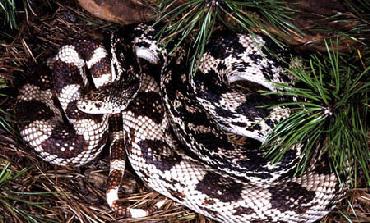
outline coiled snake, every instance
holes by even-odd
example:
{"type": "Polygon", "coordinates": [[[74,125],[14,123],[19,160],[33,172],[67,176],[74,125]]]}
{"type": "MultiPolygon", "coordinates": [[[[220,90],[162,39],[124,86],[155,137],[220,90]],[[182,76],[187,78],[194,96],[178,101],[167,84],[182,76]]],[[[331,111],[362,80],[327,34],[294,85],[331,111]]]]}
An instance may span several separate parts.
{"type": "Polygon", "coordinates": [[[46,69],[35,72],[19,90],[16,108],[21,136],[38,154],[41,158],[53,164],[66,165],[82,165],[94,159],[106,144],[110,143],[111,161],[107,195],[107,203],[119,213],[138,217],[146,215],[149,211],[124,208],[118,204],[118,191],[125,166],[126,156],[136,173],[149,187],[197,212],[221,222],[312,222],[321,218],[331,210],[344,193],[344,188],[328,167],[312,165],[306,173],[298,177],[293,176],[295,164],[299,156],[299,149],[289,151],[280,163],[272,164],[264,158],[259,147],[272,127],[281,119],[289,115],[289,110],[281,107],[269,110],[259,106],[266,102],[280,99],[260,95],[259,90],[276,91],[272,82],[287,81],[279,64],[263,50],[264,38],[232,33],[217,33],[210,41],[196,73],[189,76],[186,64],[186,52],[179,50],[172,56],[167,58],[163,49],[159,48],[153,40],[154,29],[140,24],[132,33],[133,38],[113,36],[109,53],[102,45],[92,41],[80,40],[60,48],[56,56],[47,62],[52,74],[48,75],[46,69]]]}

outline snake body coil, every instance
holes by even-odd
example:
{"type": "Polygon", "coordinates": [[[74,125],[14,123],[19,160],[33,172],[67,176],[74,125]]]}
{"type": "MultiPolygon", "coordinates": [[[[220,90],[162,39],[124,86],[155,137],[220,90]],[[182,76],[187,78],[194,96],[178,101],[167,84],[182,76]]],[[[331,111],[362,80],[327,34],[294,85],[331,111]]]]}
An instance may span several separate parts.
{"type": "Polygon", "coordinates": [[[124,169],[124,160],[126,156],[136,173],[149,187],[197,212],[221,222],[312,222],[321,218],[331,210],[344,193],[344,188],[333,173],[319,165],[313,165],[301,177],[294,177],[294,168],[299,158],[299,150],[291,149],[279,164],[271,164],[262,154],[259,148],[268,133],[278,121],[288,116],[291,111],[282,107],[269,110],[259,106],[266,102],[280,99],[259,95],[258,90],[276,91],[272,82],[290,81],[283,75],[283,69],[263,50],[264,38],[238,34],[220,33],[211,39],[195,75],[188,75],[184,53],[180,50],[168,59],[152,38],[154,29],[141,25],[133,31],[135,38],[112,38],[111,49],[109,53],[100,45],[91,41],[78,41],[60,48],[56,56],[48,62],[53,74],[47,74],[46,69],[36,73],[20,88],[15,112],[20,121],[19,127],[22,137],[44,160],[61,165],[83,165],[96,157],[106,143],[110,141],[111,157],[111,168],[107,196],[108,204],[114,209],[129,215],[144,215],[149,213],[138,213],[133,209],[126,209],[119,206],[117,193],[124,169]]]}

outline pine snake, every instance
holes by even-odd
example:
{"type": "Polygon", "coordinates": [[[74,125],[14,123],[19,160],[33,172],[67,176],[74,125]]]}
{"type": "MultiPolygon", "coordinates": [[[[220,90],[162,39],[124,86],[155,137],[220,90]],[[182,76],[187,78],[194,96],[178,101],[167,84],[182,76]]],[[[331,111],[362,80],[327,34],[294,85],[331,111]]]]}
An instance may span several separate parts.
{"type": "Polygon", "coordinates": [[[88,40],[78,40],[60,48],[55,56],[41,70],[34,72],[20,88],[15,110],[21,136],[38,154],[41,158],[53,164],[64,165],[83,165],[94,159],[106,144],[110,145],[111,160],[107,194],[107,202],[117,212],[131,216],[138,217],[150,214],[150,210],[141,210],[125,208],[118,203],[118,192],[127,159],[137,174],[149,187],[197,212],[221,222],[312,222],[325,216],[343,196],[345,188],[327,166],[313,165],[300,177],[293,176],[295,166],[299,157],[299,149],[290,150],[280,163],[273,164],[264,157],[259,147],[272,127],[281,119],[289,115],[290,110],[280,107],[270,110],[259,106],[266,102],[280,99],[260,95],[259,90],[276,91],[272,82],[283,82],[288,80],[279,64],[264,51],[265,38],[233,33],[216,33],[208,44],[198,70],[194,75],[190,75],[186,63],[187,51],[179,49],[173,56],[166,56],[165,50],[159,47],[153,39],[154,30],[144,25],[140,25],[129,34],[113,35],[109,52],[99,43],[88,40]]]}

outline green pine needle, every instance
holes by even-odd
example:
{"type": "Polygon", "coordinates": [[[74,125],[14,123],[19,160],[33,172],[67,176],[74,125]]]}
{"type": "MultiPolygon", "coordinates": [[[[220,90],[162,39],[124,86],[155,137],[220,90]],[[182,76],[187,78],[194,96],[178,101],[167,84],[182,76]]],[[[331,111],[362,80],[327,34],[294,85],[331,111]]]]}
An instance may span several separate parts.
{"type": "MultiPolygon", "coordinates": [[[[1,108],[0,109],[0,129],[4,130],[10,133],[14,132],[13,131],[13,129],[10,123],[10,116],[6,111],[1,108]]],[[[0,97],[4,97],[8,96],[2,93],[1,92],[2,89],[7,87],[6,81],[2,78],[0,76],[0,97]]]]}
{"type": "Polygon", "coordinates": [[[370,172],[368,164],[370,160],[370,153],[368,147],[366,117],[368,110],[370,84],[369,80],[370,67],[362,71],[347,62],[344,57],[339,56],[338,52],[331,52],[328,44],[325,44],[329,54],[325,58],[312,57],[307,68],[298,67],[292,68],[288,71],[296,81],[295,86],[280,83],[276,85],[280,91],[265,93],[266,95],[273,94],[295,98],[292,102],[284,102],[279,106],[286,106],[292,109],[292,114],[286,119],[277,124],[267,138],[263,146],[266,151],[266,155],[274,161],[279,161],[287,151],[296,146],[301,146],[302,157],[297,169],[298,174],[303,173],[311,163],[313,158],[325,153],[329,155],[333,170],[340,175],[353,173],[353,179],[358,177],[357,169],[362,171],[370,186],[370,172]]]}
{"type": "Polygon", "coordinates": [[[177,1],[167,0],[161,0],[159,6],[161,14],[158,23],[165,23],[164,27],[160,32],[159,36],[161,41],[164,45],[173,44],[173,50],[176,50],[185,40],[190,39],[192,43],[193,54],[190,58],[190,73],[196,71],[199,61],[203,54],[207,43],[213,31],[217,28],[216,26],[222,24],[231,29],[242,29],[252,33],[257,29],[266,34],[272,37],[268,31],[267,26],[271,25],[284,32],[288,32],[291,30],[298,30],[289,22],[292,11],[285,4],[282,0],[263,0],[247,1],[225,0],[190,0],[176,6],[177,1]]]}
{"type": "Polygon", "coordinates": [[[344,0],[345,5],[352,9],[355,12],[362,18],[363,18],[369,22],[370,16],[370,1],[366,0],[344,0]]]}
{"type": "Polygon", "coordinates": [[[3,18],[4,24],[1,25],[7,25],[10,29],[14,29],[17,27],[16,20],[16,9],[15,0],[3,0],[1,1],[0,2],[0,18],[3,18]]]}

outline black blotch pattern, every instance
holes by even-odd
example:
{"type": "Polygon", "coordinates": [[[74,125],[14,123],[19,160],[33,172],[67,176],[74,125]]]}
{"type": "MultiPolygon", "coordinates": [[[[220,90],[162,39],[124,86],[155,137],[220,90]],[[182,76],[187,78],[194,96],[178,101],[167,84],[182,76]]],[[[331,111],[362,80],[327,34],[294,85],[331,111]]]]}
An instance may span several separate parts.
{"type": "Polygon", "coordinates": [[[30,100],[32,101],[21,101],[17,102],[15,109],[15,115],[17,118],[18,122],[18,126],[22,129],[27,125],[32,122],[38,120],[48,120],[52,118],[55,115],[53,111],[44,103],[40,101],[34,100],[30,100]]]}
{"type": "Polygon", "coordinates": [[[234,208],[235,213],[233,214],[238,215],[247,215],[255,213],[255,212],[252,208],[244,207],[238,206],[240,207],[234,208]]]}
{"type": "Polygon", "coordinates": [[[268,81],[273,81],[274,74],[272,68],[272,66],[269,62],[268,67],[263,67],[262,66],[261,71],[263,74],[265,79],[270,80],[268,81]]]}
{"type": "Polygon", "coordinates": [[[210,40],[206,47],[208,50],[206,51],[216,59],[220,59],[222,60],[229,56],[232,53],[233,57],[240,58],[240,54],[245,51],[245,47],[243,47],[239,41],[239,37],[232,32],[228,31],[224,31],[217,35],[213,36],[210,40]]]}
{"type": "Polygon", "coordinates": [[[232,178],[227,176],[223,176],[219,174],[212,172],[207,172],[202,180],[197,184],[196,189],[197,190],[211,197],[215,197],[223,202],[227,202],[236,201],[241,199],[242,184],[237,182],[232,178]]]}
{"type": "Polygon", "coordinates": [[[259,64],[262,59],[263,61],[263,57],[259,54],[256,53],[258,52],[253,52],[247,56],[256,64],[259,64]]]}
{"type": "Polygon", "coordinates": [[[272,128],[274,126],[274,122],[270,119],[264,119],[265,123],[270,127],[272,128]]]}
{"type": "Polygon", "coordinates": [[[104,74],[109,73],[111,72],[111,68],[110,59],[106,57],[100,60],[100,61],[96,63],[90,68],[90,72],[93,78],[98,78],[102,76],[104,74]]]}
{"type": "Polygon", "coordinates": [[[244,114],[248,120],[256,120],[256,118],[264,118],[269,115],[270,111],[270,110],[258,106],[264,105],[268,102],[268,98],[256,93],[251,93],[247,95],[245,102],[241,104],[237,107],[235,111],[238,113],[244,114]]]}
{"type": "Polygon", "coordinates": [[[163,111],[161,98],[159,94],[154,92],[139,92],[137,96],[135,101],[130,106],[129,110],[135,113],[135,114],[139,114],[143,116],[145,116],[157,123],[161,123],[162,121],[163,115],[163,111]]]}
{"type": "MultiPolygon", "coordinates": [[[[264,47],[261,48],[262,52],[263,52],[267,59],[274,61],[274,64],[278,66],[283,66],[281,67],[287,68],[291,60],[292,56],[292,54],[296,54],[292,51],[291,51],[287,48],[285,48],[276,44],[276,41],[273,40],[267,36],[262,36],[265,43],[264,42],[264,47]]],[[[282,77],[286,77],[285,75],[282,77]]],[[[288,80],[287,78],[286,81],[288,80]]]]}
{"type": "Polygon", "coordinates": [[[225,109],[224,109],[221,107],[217,106],[215,109],[215,112],[220,116],[227,118],[237,118],[237,115],[233,112],[229,110],[225,109]]]}
{"type": "Polygon", "coordinates": [[[91,59],[94,53],[94,50],[98,48],[99,44],[90,40],[80,40],[72,44],[75,46],[75,50],[79,53],[82,59],[87,60],[91,59]]]}
{"type": "Polygon", "coordinates": [[[66,159],[75,157],[82,152],[87,150],[87,143],[82,135],[78,135],[74,129],[72,125],[66,124],[61,125],[57,125],[54,129],[53,127],[51,134],[41,145],[44,151],[48,152],[52,155],[56,155],[61,158],[66,159]],[[64,146],[65,151],[60,150],[64,146]],[[73,149],[68,148],[72,145],[73,149]]]}
{"type": "MultiPolygon", "coordinates": [[[[313,167],[314,168],[313,170],[314,172],[319,174],[328,175],[333,173],[331,169],[332,168],[328,168],[330,165],[330,161],[331,163],[329,156],[327,152],[325,153],[320,155],[320,157],[314,157],[314,160],[320,160],[316,162],[315,163],[313,167]]],[[[343,180],[347,179],[346,178],[344,175],[343,180]]]]}
{"type": "MultiPolygon", "coordinates": [[[[256,93],[259,91],[269,91],[269,89],[260,84],[255,82],[251,82],[244,80],[240,80],[238,81],[237,81],[230,83],[230,89],[235,89],[235,91],[239,91],[244,93],[247,94],[256,93]]],[[[263,96],[267,98],[271,98],[274,96],[263,96]]]]}
{"type": "Polygon", "coordinates": [[[196,93],[197,93],[199,97],[204,98],[209,101],[217,101],[221,100],[221,96],[222,94],[227,92],[227,87],[224,81],[214,70],[211,70],[207,73],[200,73],[200,71],[198,71],[195,75],[193,79],[196,84],[195,84],[198,88],[202,86],[206,86],[206,91],[204,91],[200,89],[198,89],[196,93]],[[214,92],[218,92],[215,95],[214,92]]]}
{"type": "Polygon", "coordinates": [[[225,63],[226,62],[221,61],[217,66],[218,71],[222,71],[227,69],[227,67],[225,63]]]}
{"type": "Polygon", "coordinates": [[[273,209],[279,210],[283,212],[294,209],[297,213],[302,214],[306,212],[311,206],[305,205],[307,203],[313,200],[315,196],[315,191],[309,191],[304,188],[299,184],[294,182],[287,182],[286,185],[281,185],[267,188],[271,194],[270,202],[273,209]]]}
{"type": "Polygon", "coordinates": [[[259,131],[262,129],[260,124],[257,123],[253,125],[253,129],[259,131]]]}
{"type": "Polygon", "coordinates": [[[201,142],[204,144],[208,151],[216,152],[220,149],[218,148],[224,148],[222,149],[227,150],[231,151],[235,149],[234,148],[232,144],[225,139],[227,138],[219,137],[216,136],[212,133],[197,133],[193,135],[196,141],[201,142]]]}
{"type": "Polygon", "coordinates": [[[237,71],[240,72],[245,72],[247,67],[250,67],[251,66],[250,63],[243,61],[241,61],[237,63],[233,63],[232,65],[232,69],[237,71]]]}
{"type": "Polygon", "coordinates": [[[182,159],[180,155],[177,154],[172,151],[171,150],[165,142],[158,140],[152,140],[146,139],[148,140],[143,140],[137,143],[140,148],[144,158],[148,164],[152,164],[162,171],[170,170],[173,166],[181,162],[182,159]]]}
{"type": "Polygon", "coordinates": [[[112,101],[119,101],[121,105],[126,104],[127,104],[127,102],[131,101],[134,96],[134,94],[139,91],[138,90],[140,86],[140,79],[135,76],[135,72],[137,72],[133,69],[131,69],[125,73],[129,76],[124,76],[121,80],[111,83],[113,84],[107,85],[107,93],[103,94],[106,95],[110,95],[112,101]]]}
{"type": "Polygon", "coordinates": [[[118,132],[123,131],[123,121],[122,116],[119,112],[119,114],[114,114],[110,116],[108,121],[109,123],[109,132],[118,132]]]}
{"type": "Polygon", "coordinates": [[[136,46],[140,47],[149,48],[150,46],[151,45],[147,42],[143,41],[136,43],[136,46]]]}
{"type": "Polygon", "coordinates": [[[273,177],[272,176],[269,169],[262,167],[265,166],[268,162],[268,161],[263,155],[260,149],[259,148],[260,143],[256,140],[248,138],[249,143],[243,146],[246,148],[242,151],[242,155],[246,156],[247,158],[248,159],[238,160],[237,163],[241,166],[243,166],[247,171],[254,172],[248,174],[265,179],[269,178],[273,177]]]}
{"type": "Polygon", "coordinates": [[[243,128],[247,126],[246,123],[240,122],[232,121],[232,124],[239,127],[243,128]]]}
{"type": "MultiPolygon", "coordinates": [[[[281,170],[287,169],[291,169],[293,165],[294,165],[298,162],[297,157],[296,151],[294,150],[290,150],[288,151],[287,151],[279,162],[278,165],[279,165],[276,171],[281,170]]],[[[291,174],[290,172],[289,174],[291,174]]]]}
{"type": "Polygon", "coordinates": [[[81,85],[83,84],[83,80],[79,72],[79,69],[75,65],[63,62],[63,61],[58,60],[54,62],[53,78],[53,82],[55,91],[59,94],[64,87],[68,85],[75,84],[81,85]]]}
{"type": "Polygon", "coordinates": [[[260,148],[261,144],[261,142],[255,139],[251,138],[248,138],[243,146],[243,150],[241,151],[242,155],[246,156],[248,158],[244,160],[239,160],[238,162],[249,171],[261,172],[261,174],[265,174],[262,172],[268,172],[268,169],[263,168],[262,166],[266,165],[268,163],[268,159],[265,158],[260,148]]]}

